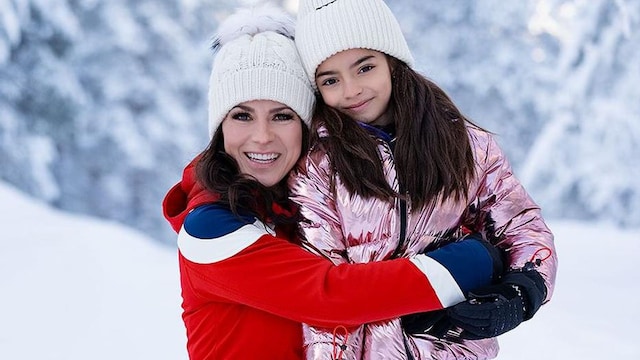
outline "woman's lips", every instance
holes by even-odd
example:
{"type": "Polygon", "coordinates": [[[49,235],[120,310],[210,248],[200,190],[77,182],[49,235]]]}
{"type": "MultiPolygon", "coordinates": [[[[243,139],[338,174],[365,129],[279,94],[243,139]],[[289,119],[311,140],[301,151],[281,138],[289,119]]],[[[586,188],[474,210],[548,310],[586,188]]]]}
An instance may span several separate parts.
{"type": "Polygon", "coordinates": [[[278,159],[280,155],[276,153],[256,153],[250,152],[252,153],[246,153],[246,155],[251,161],[256,162],[262,164],[268,164],[273,162],[278,159]]]}

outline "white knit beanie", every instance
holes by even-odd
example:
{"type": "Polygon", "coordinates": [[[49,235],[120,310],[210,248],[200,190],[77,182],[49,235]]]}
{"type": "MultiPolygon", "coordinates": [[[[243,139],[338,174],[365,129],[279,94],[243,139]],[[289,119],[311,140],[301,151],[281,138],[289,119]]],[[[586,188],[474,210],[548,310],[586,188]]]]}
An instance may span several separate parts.
{"type": "Polygon", "coordinates": [[[219,26],[213,46],[217,53],[213,62],[209,85],[209,133],[212,137],[228,112],[239,103],[254,100],[270,100],[279,102],[289,107],[299,115],[304,123],[309,126],[315,102],[314,89],[306,75],[293,40],[295,27],[293,19],[281,9],[268,5],[263,5],[258,7],[246,8],[238,11],[227,19],[219,26]]]}
{"type": "Polygon", "coordinates": [[[342,51],[357,48],[367,48],[385,53],[413,66],[413,58],[397,20],[386,4],[381,0],[299,0],[295,42],[309,77],[315,88],[315,73],[319,65],[330,56],[342,51]]]}

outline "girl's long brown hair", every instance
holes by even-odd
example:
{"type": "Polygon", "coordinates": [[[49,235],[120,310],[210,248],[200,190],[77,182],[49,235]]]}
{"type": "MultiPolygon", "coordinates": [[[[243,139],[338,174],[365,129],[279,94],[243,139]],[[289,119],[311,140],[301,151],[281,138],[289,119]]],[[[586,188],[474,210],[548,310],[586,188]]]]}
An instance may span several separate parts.
{"type": "MultiPolygon", "coordinates": [[[[287,177],[283,178],[277,185],[266,187],[254,178],[240,172],[239,167],[235,159],[224,151],[224,139],[221,126],[219,126],[208,146],[200,155],[196,168],[197,181],[206,189],[220,195],[219,204],[229,207],[234,214],[252,214],[265,223],[269,221],[278,224],[289,224],[296,221],[294,217],[273,213],[273,203],[277,204],[284,209],[290,209],[288,198],[287,177]]],[[[309,131],[306,125],[302,125],[302,149],[301,154],[305,154],[308,148],[309,131]]]]}
{"type": "Polygon", "coordinates": [[[392,73],[392,92],[388,111],[395,124],[397,137],[393,154],[399,182],[404,194],[396,194],[385,179],[376,141],[352,119],[327,105],[318,97],[313,121],[312,142],[316,141],[326,146],[334,171],[351,193],[368,198],[373,196],[387,201],[398,195],[409,197],[413,207],[417,208],[452,197],[457,200],[466,198],[469,185],[474,175],[474,160],[467,129],[468,125],[476,126],[466,119],[443,90],[430,80],[410,68],[404,62],[387,56],[392,73]],[[329,137],[318,137],[317,130],[320,125],[324,125],[329,133],[329,137]]]}

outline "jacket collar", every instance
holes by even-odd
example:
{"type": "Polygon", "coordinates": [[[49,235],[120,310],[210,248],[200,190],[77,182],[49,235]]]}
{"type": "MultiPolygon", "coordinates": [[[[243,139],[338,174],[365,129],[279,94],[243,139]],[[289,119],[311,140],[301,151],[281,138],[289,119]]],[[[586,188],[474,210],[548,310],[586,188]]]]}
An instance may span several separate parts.
{"type": "Polygon", "coordinates": [[[195,167],[200,157],[196,157],[184,169],[182,180],[172,187],[165,196],[163,203],[163,214],[174,230],[178,233],[181,228],[185,218],[191,210],[201,205],[208,203],[214,203],[219,199],[219,195],[207,190],[196,180],[195,167]]]}

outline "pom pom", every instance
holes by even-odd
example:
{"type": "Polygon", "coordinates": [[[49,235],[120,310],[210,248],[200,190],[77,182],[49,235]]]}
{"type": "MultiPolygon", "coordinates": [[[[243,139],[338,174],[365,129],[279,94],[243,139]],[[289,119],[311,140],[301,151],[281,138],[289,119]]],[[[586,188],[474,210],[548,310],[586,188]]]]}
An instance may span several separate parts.
{"type": "Polygon", "coordinates": [[[252,36],[262,32],[270,31],[278,33],[291,39],[294,39],[295,27],[295,23],[292,17],[282,9],[269,4],[262,5],[241,9],[236,12],[223,21],[219,26],[211,47],[215,51],[220,47],[242,36],[247,35],[252,36]]]}

